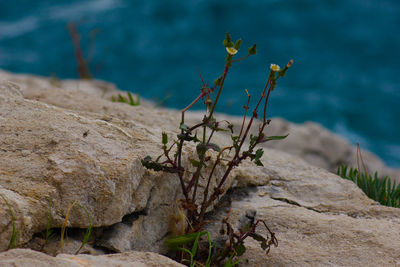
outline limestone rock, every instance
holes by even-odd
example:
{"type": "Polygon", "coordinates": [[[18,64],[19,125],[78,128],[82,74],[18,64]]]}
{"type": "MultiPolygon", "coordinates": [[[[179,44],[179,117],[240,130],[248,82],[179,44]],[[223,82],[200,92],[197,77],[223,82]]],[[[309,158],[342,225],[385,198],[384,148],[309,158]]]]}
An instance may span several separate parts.
{"type": "Polygon", "coordinates": [[[174,267],[184,266],[164,256],[149,252],[141,252],[135,251],[119,254],[113,254],[97,256],[87,255],[82,254],[78,255],[60,254],[56,257],[54,257],[38,252],[27,249],[15,249],[0,253],[0,266],[5,267],[80,267],[85,266],[108,267],[157,267],[159,266],[174,267]]]}
{"type": "MultiPolygon", "coordinates": [[[[245,243],[248,250],[242,257],[249,260],[240,266],[397,266],[400,262],[400,209],[382,206],[366,197],[361,190],[352,183],[322,169],[314,167],[301,160],[278,151],[269,150],[262,159],[266,167],[254,168],[250,175],[257,176],[264,174],[268,177],[263,184],[259,179],[254,181],[254,187],[235,188],[229,195],[233,200],[229,220],[234,227],[246,210],[257,210],[256,220],[263,219],[275,234],[279,242],[279,247],[272,247],[269,255],[265,255],[258,242],[248,238],[245,243]]],[[[207,227],[212,232],[215,240],[221,226],[221,220],[227,215],[228,207],[217,210],[216,215],[208,219],[215,221],[207,227]]],[[[249,183],[252,177],[246,177],[245,173],[238,168],[235,172],[240,183],[249,183]]],[[[261,223],[256,230],[266,237],[268,233],[261,223]]]]}
{"type": "MultiPolygon", "coordinates": [[[[108,226],[120,222],[123,216],[146,209],[150,205],[155,208],[162,205],[166,211],[177,195],[177,179],[166,179],[149,175],[141,165],[140,160],[145,154],[158,153],[158,143],[161,130],[148,131],[145,126],[137,122],[129,128],[120,120],[110,122],[94,113],[84,115],[38,101],[24,99],[15,87],[4,82],[0,87],[0,156],[1,160],[0,177],[0,193],[10,204],[14,213],[16,226],[19,232],[19,243],[25,243],[36,233],[46,229],[49,207],[51,205],[52,218],[51,227],[61,227],[68,208],[74,200],[87,210],[95,227],[108,226]],[[153,188],[157,185],[164,190],[161,195],[155,195],[153,188]]],[[[11,214],[1,198],[0,203],[0,250],[6,249],[11,236],[11,214]]],[[[86,228],[90,225],[84,209],[76,206],[71,210],[68,227],[86,228]]],[[[159,218],[159,224],[168,227],[167,218],[159,218]]],[[[153,242],[144,242],[151,246],[153,242]]]]}
{"type": "MultiPolygon", "coordinates": [[[[161,252],[163,241],[170,230],[169,216],[175,212],[180,190],[178,180],[173,175],[148,171],[141,166],[140,159],[147,155],[155,156],[160,153],[161,132],[166,131],[171,138],[176,134],[179,112],[165,109],[153,109],[150,102],[136,107],[110,101],[111,95],[119,93],[112,85],[100,82],[55,81],[28,75],[15,75],[0,71],[0,79],[4,78],[13,81],[0,84],[0,194],[6,198],[13,210],[21,244],[29,241],[33,235],[46,229],[49,207],[53,218],[50,227],[61,227],[69,205],[76,200],[87,209],[92,221],[103,233],[96,244],[115,251],[142,250],[161,252]]],[[[317,124],[296,125],[274,119],[267,131],[270,135],[291,134],[287,140],[268,143],[275,148],[266,148],[262,161],[266,167],[257,167],[247,161],[233,171],[226,189],[232,185],[237,188],[231,195],[234,200],[230,219],[234,224],[246,209],[256,210],[258,218],[266,220],[281,242],[278,248],[273,248],[267,258],[254,242],[249,241],[246,257],[250,260],[250,266],[327,266],[347,266],[351,265],[390,266],[400,263],[399,247],[400,209],[384,207],[370,199],[353,183],[306,162],[331,170],[337,164],[352,157],[353,148],[341,138],[333,136],[317,124]]],[[[27,250],[12,250],[0,254],[0,262],[10,264],[14,261],[24,267],[31,258],[31,266],[44,266],[41,260],[50,262],[49,266],[73,266],[79,262],[127,266],[121,258],[133,260],[131,252],[119,256],[61,255],[55,258],[27,250]],[[115,259],[119,263],[108,263],[115,259]]],[[[11,216],[7,205],[0,198],[0,251],[6,249],[11,236],[11,216]]],[[[68,227],[86,228],[90,225],[83,209],[76,207],[70,213],[68,227]]],[[[230,139],[219,133],[215,135],[217,144],[230,144],[230,139]]],[[[194,147],[186,147],[185,167],[189,168],[188,157],[193,156],[194,147]]],[[[225,212],[218,210],[210,229],[218,224],[225,212]]],[[[229,117],[230,122],[240,126],[241,118],[229,117]]],[[[189,123],[197,115],[186,114],[189,123]]],[[[378,165],[369,164],[383,175],[378,165]]]]}
{"type": "MultiPolygon", "coordinates": [[[[18,75],[0,70],[0,79],[12,81],[20,86],[25,97],[79,112],[93,112],[106,115],[107,118],[118,118],[122,120],[129,120],[142,123],[151,127],[156,127],[163,124],[165,130],[175,131],[178,122],[175,118],[181,116],[172,110],[159,108],[154,110],[151,103],[142,99],[141,106],[125,108],[129,105],[114,105],[110,102],[111,96],[122,92],[117,90],[113,84],[100,81],[70,80],[60,80],[49,78],[43,78],[31,75],[20,74],[18,75]],[[128,111],[135,110],[135,112],[128,111]]],[[[337,167],[343,163],[356,167],[356,148],[341,137],[329,131],[317,123],[309,122],[302,124],[295,124],[280,118],[273,118],[267,129],[268,135],[274,135],[291,134],[287,139],[276,142],[266,142],[265,146],[288,152],[288,153],[299,156],[311,164],[321,167],[336,173],[337,167]]],[[[389,176],[400,184],[400,170],[387,167],[384,162],[371,152],[362,150],[367,169],[371,173],[377,171],[380,176],[389,176]]],[[[232,116],[224,114],[216,114],[219,119],[226,119],[235,125],[235,129],[239,129],[242,122],[242,117],[232,116]]],[[[191,111],[186,113],[186,119],[189,123],[198,122],[204,113],[191,111]]]]}
{"type": "MultiPolygon", "coordinates": [[[[159,146],[162,130],[173,136],[176,132],[168,131],[168,127],[173,128],[172,118],[168,112],[164,113],[143,107],[138,116],[138,109],[127,104],[115,103],[92,95],[69,102],[63,101],[63,97],[81,97],[87,90],[78,93],[52,88],[60,91],[59,103],[70,103],[62,108],[39,101],[25,99],[15,85],[8,83],[3,83],[0,88],[0,156],[2,160],[0,174],[0,192],[10,204],[14,212],[20,243],[25,243],[31,239],[34,233],[42,232],[46,227],[50,209],[52,214],[51,227],[61,227],[69,207],[76,200],[79,204],[72,209],[69,216],[68,227],[88,228],[89,221],[84,209],[88,211],[94,227],[104,227],[115,225],[108,230],[114,234],[117,223],[123,223],[123,217],[127,215],[142,212],[137,221],[130,223],[131,233],[123,236],[129,240],[117,240],[121,244],[117,246],[114,241],[103,238],[101,245],[119,251],[125,251],[133,249],[159,251],[163,245],[163,239],[170,230],[169,218],[176,210],[176,200],[180,192],[179,181],[175,175],[150,172],[143,168],[140,161],[146,155],[156,156],[160,153],[159,146]],[[67,105],[75,103],[85,104],[85,100],[88,107],[94,107],[89,111],[81,111],[79,107],[67,105]],[[102,114],[101,105],[110,107],[107,114],[102,114]],[[122,112],[126,115],[124,121],[117,118],[122,112]],[[117,117],[106,117],[112,113],[117,117]],[[115,114],[111,110],[121,111],[115,114]]],[[[5,202],[0,199],[0,213],[4,219],[0,223],[0,250],[6,249],[11,236],[11,215],[5,202]]],[[[186,147],[184,165],[186,169],[192,168],[187,159],[193,155],[195,148],[186,147]]],[[[221,174],[223,167],[216,170],[216,175],[221,174]]],[[[229,188],[232,180],[228,180],[225,190],[229,188]]],[[[204,187],[203,181],[200,187],[204,187]]]]}

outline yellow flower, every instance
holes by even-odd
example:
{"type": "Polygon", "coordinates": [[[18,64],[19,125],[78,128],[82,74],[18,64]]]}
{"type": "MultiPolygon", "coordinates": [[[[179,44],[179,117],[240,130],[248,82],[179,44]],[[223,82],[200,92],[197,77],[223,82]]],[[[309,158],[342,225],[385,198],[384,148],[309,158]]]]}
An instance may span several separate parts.
{"type": "Polygon", "coordinates": [[[280,69],[279,65],[273,64],[271,64],[270,67],[271,71],[272,71],[276,72],[280,70],[280,69]]]}
{"type": "Polygon", "coordinates": [[[234,55],[239,51],[233,47],[226,47],[227,52],[231,55],[234,55]]]}

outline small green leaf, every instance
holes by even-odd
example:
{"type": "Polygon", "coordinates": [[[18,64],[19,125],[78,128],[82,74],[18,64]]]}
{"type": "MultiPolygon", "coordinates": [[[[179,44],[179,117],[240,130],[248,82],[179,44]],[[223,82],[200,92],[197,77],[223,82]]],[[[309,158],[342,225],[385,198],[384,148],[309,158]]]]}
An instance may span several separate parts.
{"type": "Polygon", "coordinates": [[[211,149],[218,152],[221,152],[221,148],[216,144],[214,143],[210,143],[206,145],[207,150],[208,149],[211,149]]]}
{"type": "Polygon", "coordinates": [[[269,247],[268,246],[265,240],[261,242],[260,247],[264,250],[265,250],[269,247]]]}
{"type": "Polygon", "coordinates": [[[222,82],[222,77],[220,77],[214,80],[214,84],[217,86],[220,86],[222,82]]]}
{"type": "Polygon", "coordinates": [[[235,251],[237,255],[238,256],[240,257],[241,256],[245,253],[246,249],[247,248],[243,245],[245,244],[240,244],[235,247],[235,251]]]}
{"type": "Polygon", "coordinates": [[[281,140],[286,138],[289,134],[282,136],[269,136],[265,138],[263,138],[261,142],[266,142],[272,140],[281,140]]]}
{"type": "Polygon", "coordinates": [[[250,55],[254,55],[258,53],[257,52],[256,44],[255,44],[248,49],[248,52],[250,55]]]}
{"type": "Polygon", "coordinates": [[[125,103],[128,101],[120,94],[118,94],[118,102],[121,102],[125,103]]]}
{"type": "Polygon", "coordinates": [[[205,145],[202,143],[201,143],[197,145],[196,148],[197,153],[200,159],[203,155],[204,155],[207,149],[205,145]]]}
{"type": "Polygon", "coordinates": [[[200,236],[207,234],[207,231],[201,231],[203,232],[198,232],[189,234],[172,237],[167,239],[166,242],[167,246],[171,248],[171,249],[175,249],[179,246],[180,246],[193,242],[197,237],[200,233],[200,236]]]}
{"type": "Polygon", "coordinates": [[[258,136],[253,136],[255,135],[250,134],[250,144],[251,146],[255,144],[256,144],[257,140],[258,140],[258,136]]]}
{"type": "Polygon", "coordinates": [[[255,154],[255,158],[256,160],[261,158],[264,152],[263,149],[261,149],[261,148],[257,150],[255,154]]]}
{"type": "Polygon", "coordinates": [[[197,134],[196,132],[195,136],[194,136],[192,141],[196,143],[196,142],[200,142],[201,141],[197,138],[197,134]]]}
{"type": "Polygon", "coordinates": [[[198,242],[201,235],[201,232],[198,232],[192,248],[191,255],[194,257],[196,255],[198,246],[198,242]]]}
{"type": "Polygon", "coordinates": [[[141,160],[142,165],[146,168],[149,169],[151,169],[155,171],[161,171],[162,169],[162,165],[156,162],[152,161],[152,158],[149,156],[147,156],[141,160]]]}
{"type": "Polygon", "coordinates": [[[193,137],[187,134],[179,134],[177,135],[178,139],[179,139],[187,141],[189,141],[196,140],[194,139],[198,137],[193,137]]]}
{"type": "Polygon", "coordinates": [[[189,160],[194,167],[196,167],[200,166],[200,162],[196,160],[192,159],[189,159],[189,160]]]}
{"type": "Polygon", "coordinates": [[[255,159],[257,160],[254,160],[255,164],[258,166],[264,166],[260,160],[259,159],[255,159]]]}
{"type": "Polygon", "coordinates": [[[231,39],[229,32],[227,32],[226,35],[225,40],[224,38],[223,45],[226,47],[233,47],[234,45],[231,39]]]}
{"type": "Polygon", "coordinates": [[[242,41],[243,40],[239,39],[235,42],[234,48],[237,50],[239,50],[239,49],[241,45],[242,41]]]}
{"type": "Polygon", "coordinates": [[[168,143],[168,135],[164,132],[162,132],[162,144],[165,145],[168,143]]]}
{"type": "Polygon", "coordinates": [[[259,234],[255,233],[252,233],[248,235],[251,237],[255,240],[261,242],[266,240],[264,237],[259,234]]]}
{"type": "Polygon", "coordinates": [[[129,104],[133,106],[135,105],[135,103],[133,99],[132,95],[129,91],[127,94],[128,94],[129,100],[129,104]]]}

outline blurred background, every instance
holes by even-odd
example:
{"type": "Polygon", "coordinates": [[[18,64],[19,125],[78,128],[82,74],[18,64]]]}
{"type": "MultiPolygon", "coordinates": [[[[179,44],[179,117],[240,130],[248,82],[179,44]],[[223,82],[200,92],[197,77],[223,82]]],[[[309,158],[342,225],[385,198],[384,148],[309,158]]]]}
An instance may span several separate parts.
{"type": "Polygon", "coordinates": [[[10,1],[0,0],[0,68],[17,73],[28,73],[61,78],[78,78],[77,66],[74,56],[74,48],[66,24],[75,21],[81,36],[81,45],[85,55],[90,58],[90,69],[94,77],[115,83],[120,89],[138,93],[142,97],[157,101],[167,98],[166,107],[181,109],[200,93],[201,81],[197,72],[198,67],[207,83],[211,85],[223,70],[226,51],[222,44],[226,31],[230,32],[234,40],[240,37],[244,40],[238,56],[246,55],[248,47],[257,42],[258,54],[234,65],[227,79],[224,95],[218,111],[239,115],[246,100],[244,89],[255,95],[262,90],[266,80],[270,63],[275,63],[283,67],[292,57],[295,62],[285,78],[280,80],[269,105],[269,115],[282,117],[296,123],[315,121],[346,138],[352,143],[359,142],[361,146],[379,155],[390,166],[400,168],[400,0],[394,0],[229,0],[154,1],[146,0],[18,0],[10,1]]]}

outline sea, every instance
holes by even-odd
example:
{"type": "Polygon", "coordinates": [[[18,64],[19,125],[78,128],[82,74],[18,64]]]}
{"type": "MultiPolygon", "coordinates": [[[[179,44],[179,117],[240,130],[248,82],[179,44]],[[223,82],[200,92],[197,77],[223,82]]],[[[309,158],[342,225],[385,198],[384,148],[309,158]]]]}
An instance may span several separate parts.
{"type": "MultiPolygon", "coordinates": [[[[235,58],[246,56],[249,45],[257,44],[258,54],[234,64],[227,78],[218,111],[241,116],[246,99],[245,88],[255,99],[261,92],[267,79],[271,62],[284,67],[291,58],[295,62],[285,77],[279,80],[277,87],[272,93],[268,109],[268,117],[279,116],[296,123],[311,121],[317,122],[348,140],[352,144],[357,143],[380,156],[390,166],[400,168],[400,0],[171,0],[0,0],[0,68],[17,73],[27,73],[60,78],[78,78],[77,63],[74,56],[74,47],[67,27],[68,23],[75,23],[80,36],[80,44],[93,76],[114,83],[121,89],[137,93],[142,97],[172,108],[182,109],[198,96],[203,85],[199,72],[205,83],[212,87],[214,80],[223,72],[226,52],[222,43],[226,32],[230,32],[233,40],[242,38],[242,46],[235,58]]],[[[202,104],[197,104],[193,109],[203,109],[202,104]]]]}

